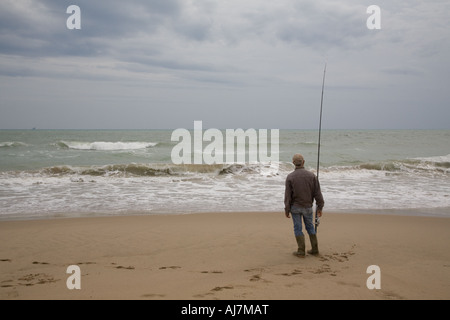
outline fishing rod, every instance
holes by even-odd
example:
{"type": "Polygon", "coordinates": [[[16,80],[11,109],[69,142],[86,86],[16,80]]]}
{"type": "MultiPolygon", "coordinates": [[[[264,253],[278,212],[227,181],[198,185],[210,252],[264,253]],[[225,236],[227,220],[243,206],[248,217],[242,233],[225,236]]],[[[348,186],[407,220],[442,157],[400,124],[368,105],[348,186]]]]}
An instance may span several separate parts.
{"type": "MultiPolygon", "coordinates": [[[[317,168],[317,181],[319,181],[320,158],[321,139],[322,123],[323,103],[324,92],[325,78],[326,73],[327,63],[325,62],[323,77],[322,89],[321,100],[320,112],[319,127],[318,149],[317,168]]],[[[315,220],[315,230],[317,233],[317,228],[320,223],[320,217],[318,217],[318,209],[316,205],[315,220]]]]}

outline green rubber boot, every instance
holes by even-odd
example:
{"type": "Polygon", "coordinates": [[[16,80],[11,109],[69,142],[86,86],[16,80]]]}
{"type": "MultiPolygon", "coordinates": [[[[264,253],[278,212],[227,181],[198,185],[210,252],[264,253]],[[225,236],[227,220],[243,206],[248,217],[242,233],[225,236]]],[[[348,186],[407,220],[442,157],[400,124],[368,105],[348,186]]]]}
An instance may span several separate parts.
{"type": "Polygon", "coordinates": [[[296,236],[296,240],[298,245],[298,250],[295,252],[293,252],[293,256],[294,255],[298,257],[302,257],[301,258],[305,257],[305,238],[302,234],[302,236],[296,236]]]}
{"type": "Polygon", "coordinates": [[[319,254],[318,245],[317,235],[315,234],[310,234],[309,236],[311,244],[312,249],[307,251],[307,253],[313,255],[317,255],[319,254]]]}

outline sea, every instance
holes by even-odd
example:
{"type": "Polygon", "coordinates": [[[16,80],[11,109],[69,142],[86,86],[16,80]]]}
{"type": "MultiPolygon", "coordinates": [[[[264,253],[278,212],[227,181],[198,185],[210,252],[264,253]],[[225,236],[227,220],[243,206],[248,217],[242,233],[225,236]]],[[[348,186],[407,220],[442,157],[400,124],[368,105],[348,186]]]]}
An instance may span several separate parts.
{"type": "MultiPolygon", "coordinates": [[[[324,215],[328,212],[368,213],[450,217],[450,130],[322,130],[319,156],[317,130],[279,130],[277,160],[268,161],[174,164],[172,153],[181,140],[172,141],[173,130],[0,130],[0,220],[8,220],[79,217],[166,214],[191,214],[205,212],[284,212],[284,192],[286,176],[295,169],[290,160],[295,153],[304,154],[306,169],[318,174],[325,202],[324,215]]],[[[212,142],[202,141],[201,151],[212,142]]]]}

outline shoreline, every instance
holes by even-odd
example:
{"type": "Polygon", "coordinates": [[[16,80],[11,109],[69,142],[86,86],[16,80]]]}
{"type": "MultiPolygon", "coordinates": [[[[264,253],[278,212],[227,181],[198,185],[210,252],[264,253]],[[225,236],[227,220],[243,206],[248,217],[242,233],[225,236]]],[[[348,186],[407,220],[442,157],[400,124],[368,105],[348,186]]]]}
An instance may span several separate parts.
{"type": "Polygon", "coordinates": [[[450,299],[450,254],[448,247],[450,240],[450,218],[434,217],[352,213],[325,213],[318,230],[320,255],[299,259],[291,254],[296,248],[291,219],[285,218],[282,212],[213,212],[193,214],[108,216],[0,221],[0,299],[140,299],[163,300],[275,300],[320,299],[450,299]],[[81,272],[81,290],[69,290],[65,284],[69,276],[66,272],[69,265],[79,265],[81,272]],[[381,272],[381,290],[369,290],[365,284],[369,276],[366,271],[370,265],[379,265],[381,272]]]}
{"type": "MultiPolygon", "coordinates": [[[[11,215],[7,217],[0,215],[0,222],[13,221],[55,220],[62,219],[74,219],[119,217],[146,216],[179,216],[186,215],[209,214],[221,214],[236,213],[237,211],[203,211],[187,212],[151,211],[123,211],[111,214],[104,212],[72,212],[67,214],[57,213],[50,213],[47,215],[40,214],[21,217],[16,215],[11,215]]],[[[442,218],[450,218],[450,208],[412,208],[407,209],[336,209],[326,213],[333,214],[346,214],[392,216],[417,217],[442,218]]],[[[272,210],[263,211],[250,210],[246,211],[239,211],[241,213],[278,213],[272,210]]],[[[278,211],[281,214],[283,214],[283,208],[278,211]]]]}

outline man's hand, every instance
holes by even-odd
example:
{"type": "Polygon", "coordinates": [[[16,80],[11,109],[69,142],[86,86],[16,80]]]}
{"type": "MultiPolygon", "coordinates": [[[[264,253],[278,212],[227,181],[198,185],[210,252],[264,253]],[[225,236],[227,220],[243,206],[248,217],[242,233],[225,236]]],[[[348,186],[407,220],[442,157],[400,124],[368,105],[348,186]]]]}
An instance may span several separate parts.
{"type": "Polygon", "coordinates": [[[289,212],[285,212],[285,214],[286,218],[290,218],[290,213],[289,212]]]}
{"type": "Polygon", "coordinates": [[[320,217],[318,218],[322,217],[322,212],[323,211],[319,210],[317,212],[317,217],[320,217]]]}

